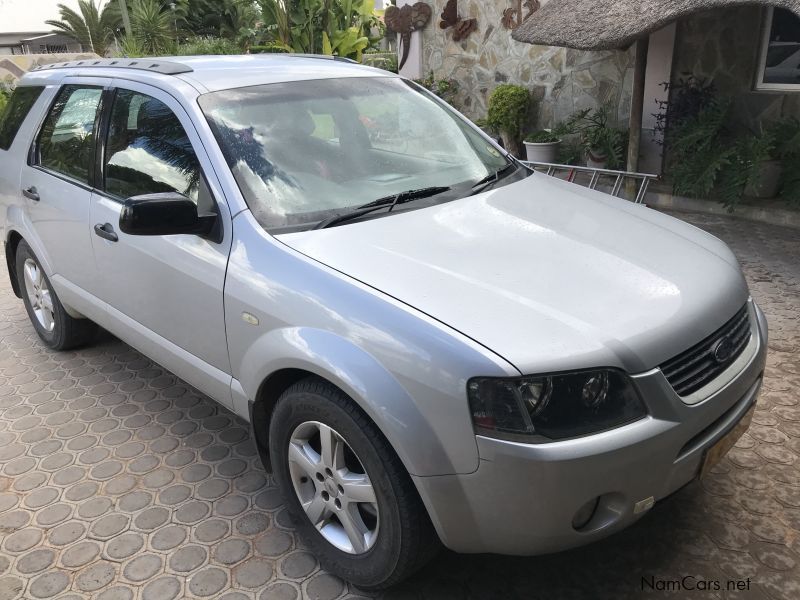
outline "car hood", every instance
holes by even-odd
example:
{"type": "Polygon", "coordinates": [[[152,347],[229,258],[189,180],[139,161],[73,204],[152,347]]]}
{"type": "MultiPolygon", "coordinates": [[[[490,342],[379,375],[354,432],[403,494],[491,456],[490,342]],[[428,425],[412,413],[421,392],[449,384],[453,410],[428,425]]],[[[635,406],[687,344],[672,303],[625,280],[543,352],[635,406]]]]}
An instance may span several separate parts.
{"type": "Polygon", "coordinates": [[[310,257],[383,292],[439,320],[502,356],[523,373],[543,373],[577,368],[607,366],[642,373],[692,346],[724,324],[748,299],[748,290],[735,259],[723,242],[696,228],[647,208],[541,174],[535,174],[525,179],[472,197],[328,229],[298,232],[278,236],[283,243],[310,257]]]}

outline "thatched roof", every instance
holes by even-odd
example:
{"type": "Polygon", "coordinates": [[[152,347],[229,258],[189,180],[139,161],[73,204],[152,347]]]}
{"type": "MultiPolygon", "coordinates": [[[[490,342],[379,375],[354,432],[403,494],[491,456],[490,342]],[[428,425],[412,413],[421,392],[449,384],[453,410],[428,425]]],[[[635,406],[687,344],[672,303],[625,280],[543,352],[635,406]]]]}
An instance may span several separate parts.
{"type": "Polygon", "coordinates": [[[800,15],[800,0],[549,0],[536,12],[513,32],[513,39],[533,44],[569,47],[579,49],[613,49],[626,47],[638,38],[658,29],[675,20],[702,11],[715,8],[746,5],[774,6],[789,9],[800,15]]]}

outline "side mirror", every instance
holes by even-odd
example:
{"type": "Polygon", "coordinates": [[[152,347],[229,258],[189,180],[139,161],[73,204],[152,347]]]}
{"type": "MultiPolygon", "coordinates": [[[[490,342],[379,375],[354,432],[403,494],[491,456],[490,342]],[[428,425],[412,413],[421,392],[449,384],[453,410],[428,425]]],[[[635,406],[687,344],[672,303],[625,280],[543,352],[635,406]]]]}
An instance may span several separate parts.
{"type": "Polygon", "coordinates": [[[120,214],[119,225],[121,231],[130,235],[157,236],[183,234],[192,234],[207,237],[217,237],[213,235],[218,220],[216,215],[198,215],[197,206],[192,200],[176,192],[137,195],[126,200],[120,214]]]}

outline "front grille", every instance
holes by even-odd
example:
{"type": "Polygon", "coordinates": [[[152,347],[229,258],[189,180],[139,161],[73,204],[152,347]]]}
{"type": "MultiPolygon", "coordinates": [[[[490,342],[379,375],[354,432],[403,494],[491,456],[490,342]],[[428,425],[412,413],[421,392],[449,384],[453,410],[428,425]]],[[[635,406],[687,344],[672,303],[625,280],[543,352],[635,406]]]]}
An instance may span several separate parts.
{"type": "Polygon", "coordinates": [[[713,380],[735,361],[748,344],[751,334],[747,304],[730,320],[713,334],[691,348],[660,366],[661,370],[677,394],[683,397],[691,394],[713,380]]]}

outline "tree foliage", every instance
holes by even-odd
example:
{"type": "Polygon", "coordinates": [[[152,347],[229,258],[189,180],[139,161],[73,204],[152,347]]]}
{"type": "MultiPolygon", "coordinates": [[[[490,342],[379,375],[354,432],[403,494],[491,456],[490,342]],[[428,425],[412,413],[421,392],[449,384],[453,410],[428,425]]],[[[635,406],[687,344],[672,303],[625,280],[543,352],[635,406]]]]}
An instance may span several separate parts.
{"type": "Polygon", "coordinates": [[[666,137],[668,156],[667,167],[672,180],[675,193],[693,197],[710,197],[719,200],[729,211],[733,211],[747,190],[757,185],[763,162],[771,160],[780,161],[783,175],[780,184],[780,197],[793,202],[800,202],[800,121],[793,117],[777,121],[769,125],[760,125],[756,132],[739,125],[734,117],[733,102],[731,98],[718,98],[713,95],[696,104],[696,111],[684,114],[681,119],[670,119],[666,137]]]}
{"type": "Polygon", "coordinates": [[[374,14],[374,0],[259,0],[265,29],[273,45],[282,46],[287,52],[318,53],[341,56],[360,60],[362,53],[379,39],[371,37],[373,29],[382,29],[382,23],[374,14]]]}
{"type": "Polygon", "coordinates": [[[101,11],[102,0],[97,0],[96,4],[91,0],[78,0],[78,12],[63,4],[58,4],[60,19],[56,20],[47,20],[46,23],[54,28],[54,32],[65,34],[74,39],[85,49],[104,57],[109,50],[116,29],[120,22],[120,13],[116,6],[116,1],[109,2],[101,11]]]}
{"type": "Polygon", "coordinates": [[[521,151],[520,140],[527,124],[532,100],[529,90],[522,86],[511,84],[501,84],[495,88],[489,96],[487,117],[483,123],[487,128],[500,134],[506,149],[513,154],[519,156],[521,151]]]}

